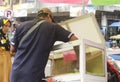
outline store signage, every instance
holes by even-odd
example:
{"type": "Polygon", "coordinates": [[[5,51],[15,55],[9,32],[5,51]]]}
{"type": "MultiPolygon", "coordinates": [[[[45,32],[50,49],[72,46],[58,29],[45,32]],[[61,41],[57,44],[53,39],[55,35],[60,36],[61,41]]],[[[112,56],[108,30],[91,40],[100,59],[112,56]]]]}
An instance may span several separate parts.
{"type": "Polygon", "coordinates": [[[47,3],[60,3],[73,4],[84,4],[82,3],[87,4],[88,4],[88,1],[90,0],[39,0],[40,2],[47,3]],[[83,3],[83,1],[84,1],[84,2],[83,3]]]}
{"type": "Polygon", "coordinates": [[[0,10],[0,16],[4,16],[4,10],[0,10]]]}
{"type": "Polygon", "coordinates": [[[0,5],[4,4],[3,3],[3,0],[0,0],[0,5]]]}
{"type": "Polygon", "coordinates": [[[14,11],[14,17],[27,17],[27,9],[17,9],[15,10],[14,11]]]}
{"type": "Polygon", "coordinates": [[[92,6],[86,6],[84,9],[83,6],[70,6],[70,17],[77,17],[85,14],[94,13],[95,15],[96,7],[92,6]],[[83,14],[83,12],[84,12],[84,13],[83,14]]]}
{"type": "Polygon", "coordinates": [[[10,9],[6,9],[4,12],[4,16],[10,19],[13,18],[14,14],[13,10],[9,8],[10,9]]]}
{"type": "Polygon", "coordinates": [[[97,6],[108,5],[116,4],[120,4],[120,0],[92,0],[92,4],[97,6]]]}

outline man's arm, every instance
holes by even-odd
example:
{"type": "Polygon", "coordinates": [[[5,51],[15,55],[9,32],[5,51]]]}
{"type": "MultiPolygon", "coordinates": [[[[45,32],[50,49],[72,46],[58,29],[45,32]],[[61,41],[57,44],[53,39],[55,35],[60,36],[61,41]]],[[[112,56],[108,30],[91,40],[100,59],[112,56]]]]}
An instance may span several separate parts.
{"type": "Polygon", "coordinates": [[[11,56],[15,56],[16,50],[16,48],[12,45],[10,45],[10,52],[11,56]]]}
{"type": "Polygon", "coordinates": [[[73,34],[70,38],[70,41],[78,40],[78,38],[74,35],[73,34]]]}
{"type": "MultiPolygon", "coordinates": [[[[79,54],[79,46],[73,46],[73,48],[75,51],[78,56],[79,54]]],[[[78,40],[78,38],[74,35],[72,35],[70,39],[70,41],[78,40]]]]}

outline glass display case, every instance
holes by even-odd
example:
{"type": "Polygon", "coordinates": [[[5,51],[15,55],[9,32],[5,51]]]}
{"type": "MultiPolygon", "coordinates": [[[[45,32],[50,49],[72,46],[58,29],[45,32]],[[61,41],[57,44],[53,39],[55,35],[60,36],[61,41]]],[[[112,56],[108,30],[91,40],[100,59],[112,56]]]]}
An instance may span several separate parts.
{"type": "Polygon", "coordinates": [[[80,51],[80,55],[83,55],[81,56],[80,57],[80,68],[81,78],[81,82],[107,82],[107,68],[106,55],[106,51],[105,46],[102,45],[98,43],[85,39],[83,39],[81,45],[80,51]]]}
{"type": "MultiPolygon", "coordinates": [[[[68,65],[67,64],[63,66],[62,64],[59,64],[60,65],[58,69],[55,71],[57,71],[61,70],[62,71],[60,72],[64,74],[56,74],[58,75],[53,76],[53,80],[56,82],[107,82],[107,76],[106,55],[105,56],[106,52],[105,47],[99,43],[94,42],[86,39],[82,39],[80,42],[80,40],[76,41],[72,41],[71,43],[65,44],[67,43],[59,45],[59,49],[58,46],[55,48],[54,46],[54,49],[58,49],[59,50],[58,53],[59,51],[62,52],[69,51],[69,46],[73,45],[73,50],[78,54],[77,57],[79,57],[75,63],[75,60],[73,64],[73,62],[68,62],[71,63],[71,66],[68,65]],[[63,72],[65,73],[62,72],[63,68],[67,70],[65,71],[63,72]],[[66,48],[68,47],[68,51],[66,48]],[[77,70],[77,71],[75,70],[76,68],[77,70]],[[66,45],[67,47],[65,47],[66,45]],[[68,67],[66,66],[70,66],[68,67]],[[67,69],[65,68],[67,67],[67,69]],[[70,71],[71,70],[73,71],[70,71]],[[67,72],[68,71],[70,72],[67,72]]],[[[60,63],[60,61],[58,62],[60,63]]]]}
{"type": "MultiPolygon", "coordinates": [[[[60,43],[62,44],[55,45],[52,52],[53,52],[52,57],[50,57],[52,62],[52,67],[51,65],[52,70],[51,75],[53,75],[53,80],[54,78],[55,82],[91,82],[107,82],[107,79],[106,58],[105,40],[102,34],[95,18],[94,14],[89,14],[85,15],[75,18],[65,21],[62,23],[61,24],[64,28],[70,31],[75,34],[78,38],[79,40],[69,42],[65,43],[60,43]],[[75,51],[75,52],[77,55],[77,60],[75,61],[69,62],[65,62],[64,59],[64,52],[68,51],[72,51],[71,50],[75,51]],[[60,60],[58,63],[56,62],[59,60],[60,60]],[[75,78],[72,78],[73,77],[75,78]]],[[[69,54],[71,54],[70,52],[69,54]]],[[[70,58],[69,56],[68,58],[70,58]]]]}

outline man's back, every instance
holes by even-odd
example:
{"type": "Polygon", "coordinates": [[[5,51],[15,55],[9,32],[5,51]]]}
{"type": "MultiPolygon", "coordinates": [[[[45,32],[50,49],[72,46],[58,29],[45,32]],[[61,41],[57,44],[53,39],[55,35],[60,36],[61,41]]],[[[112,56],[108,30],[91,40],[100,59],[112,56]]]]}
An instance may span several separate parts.
{"type": "MultiPolygon", "coordinates": [[[[27,23],[17,28],[22,29],[22,32],[21,30],[17,30],[15,36],[16,39],[15,40],[16,45],[17,49],[16,55],[15,58],[13,65],[13,69],[14,73],[18,74],[20,79],[22,80],[27,79],[26,81],[27,82],[36,82],[38,81],[33,81],[39,77],[40,78],[44,78],[41,76],[44,76],[44,69],[48,59],[50,51],[51,50],[53,46],[55,41],[60,40],[64,41],[65,42],[69,40],[68,35],[71,33],[69,32],[64,30],[63,28],[56,24],[47,22],[44,22],[31,33],[29,35],[24,41],[21,46],[18,46],[20,39],[20,37],[23,37],[23,33],[28,31],[29,27],[27,26],[32,26],[29,24],[32,22],[27,23]],[[33,78],[33,80],[27,81],[28,80],[30,80],[26,78],[33,78]]],[[[13,75],[15,74],[12,75],[16,78],[17,78],[17,77],[13,75]]],[[[14,80],[13,82],[15,82],[14,80]]]]}
{"type": "MultiPolygon", "coordinates": [[[[19,43],[21,39],[26,33],[28,30],[28,29],[32,27],[32,23],[34,25],[35,22],[28,22],[23,24],[18,27],[20,29],[16,29],[16,32],[14,38],[13,43],[11,43],[11,45],[10,52],[12,53],[16,52],[15,58],[12,68],[13,66],[11,74],[10,82],[45,82],[42,79],[45,77],[44,72],[46,64],[47,63],[50,51],[51,51],[55,41],[61,41],[65,42],[78,39],[74,35],[74,34],[66,30],[59,25],[54,23],[51,22],[53,22],[52,13],[49,8],[44,8],[39,11],[38,10],[37,17],[39,19],[44,20],[46,21],[41,24],[32,32],[21,42],[21,45],[19,45],[19,43]]],[[[33,21],[35,21],[34,19],[33,21]]]]}

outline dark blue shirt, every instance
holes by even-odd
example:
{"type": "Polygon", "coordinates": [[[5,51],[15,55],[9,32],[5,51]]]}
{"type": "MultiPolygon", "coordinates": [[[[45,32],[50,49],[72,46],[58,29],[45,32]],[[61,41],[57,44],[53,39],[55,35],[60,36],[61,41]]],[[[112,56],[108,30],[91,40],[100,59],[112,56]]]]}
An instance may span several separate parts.
{"type": "Polygon", "coordinates": [[[45,77],[44,72],[45,67],[48,60],[49,54],[52,49],[53,45],[54,45],[55,41],[61,41],[65,42],[69,41],[69,40],[71,33],[60,26],[60,25],[53,23],[46,22],[46,21],[41,24],[31,33],[29,35],[24,41],[21,46],[18,47],[20,39],[24,36],[27,31],[34,25],[36,21],[34,20],[32,21],[28,21],[24,23],[21,24],[16,30],[16,31],[13,42],[15,47],[17,48],[17,50],[12,69],[11,77],[11,81],[9,82],[40,82],[42,78],[44,78],[45,77]]]}

